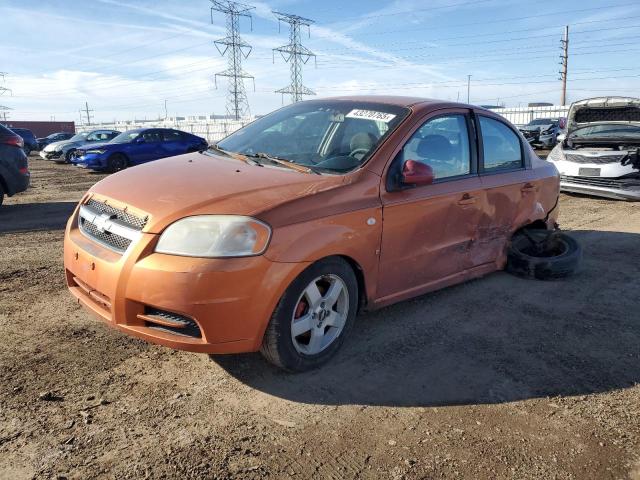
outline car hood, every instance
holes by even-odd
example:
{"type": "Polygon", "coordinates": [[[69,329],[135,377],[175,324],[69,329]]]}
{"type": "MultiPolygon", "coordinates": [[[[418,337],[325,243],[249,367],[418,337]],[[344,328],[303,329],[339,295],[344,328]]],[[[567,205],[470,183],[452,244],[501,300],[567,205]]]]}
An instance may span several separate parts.
{"type": "Polygon", "coordinates": [[[579,101],[572,104],[569,111],[567,119],[567,136],[577,129],[588,125],[605,124],[635,124],[640,125],[640,99],[629,97],[599,97],[579,101]]]}
{"type": "Polygon", "coordinates": [[[67,147],[74,147],[82,145],[87,142],[76,141],[72,142],[68,140],[63,140],[65,141],[60,141],[51,143],[46,146],[44,150],[46,152],[55,151],[60,150],[67,147]]]}
{"type": "Polygon", "coordinates": [[[86,151],[89,150],[99,149],[108,150],[113,149],[115,145],[123,145],[121,144],[112,144],[107,142],[95,143],[86,143],[86,142],[82,144],[82,150],[86,151]]]}
{"type": "Polygon", "coordinates": [[[113,200],[115,204],[148,214],[149,219],[145,228],[146,232],[159,233],[169,224],[186,216],[206,214],[223,214],[248,215],[264,219],[261,215],[281,205],[308,196],[338,188],[349,182],[348,176],[332,175],[318,175],[298,172],[290,169],[254,166],[237,159],[219,156],[208,152],[190,154],[167,158],[131,168],[110,176],[97,183],[90,191],[98,200],[113,200]]]}

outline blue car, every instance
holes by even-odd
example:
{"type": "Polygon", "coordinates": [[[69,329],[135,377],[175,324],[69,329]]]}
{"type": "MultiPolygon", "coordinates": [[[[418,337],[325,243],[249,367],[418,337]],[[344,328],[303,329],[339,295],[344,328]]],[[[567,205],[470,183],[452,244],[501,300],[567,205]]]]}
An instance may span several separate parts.
{"type": "Polygon", "coordinates": [[[120,134],[107,143],[86,145],[78,149],[70,161],[76,166],[99,171],[115,172],[128,167],[167,157],[208,149],[208,144],[206,140],[192,134],[172,129],[156,128],[130,130],[120,134]]]}

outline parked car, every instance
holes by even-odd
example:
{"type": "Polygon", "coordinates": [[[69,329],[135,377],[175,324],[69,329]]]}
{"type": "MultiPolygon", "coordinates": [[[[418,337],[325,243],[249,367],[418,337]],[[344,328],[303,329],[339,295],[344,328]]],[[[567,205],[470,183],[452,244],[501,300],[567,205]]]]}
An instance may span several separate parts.
{"type": "Polygon", "coordinates": [[[566,191],[624,200],[640,200],[640,99],[625,97],[600,97],[575,102],[570,108],[567,124],[567,133],[563,141],[552,150],[547,159],[557,167],[561,176],[561,189],[566,191]]]}
{"type": "Polygon", "coordinates": [[[54,161],[58,163],[70,163],[72,157],[77,149],[85,145],[102,143],[107,142],[119,135],[122,132],[111,130],[95,130],[91,131],[78,133],[68,140],[55,142],[48,145],[40,152],[40,156],[44,159],[54,161]]]}
{"type": "Polygon", "coordinates": [[[48,145],[52,143],[71,139],[74,135],[73,133],[61,132],[56,132],[58,133],[53,133],[45,137],[41,138],[37,138],[38,150],[41,150],[48,145]]]}
{"type": "Polygon", "coordinates": [[[261,351],[268,360],[288,370],[304,370],[318,366],[335,353],[352,327],[358,310],[370,310],[503,269],[531,277],[544,278],[569,275],[580,259],[580,247],[571,237],[554,231],[558,214],[559,178],[554,165],[539,159],[514,126],[492,111],[468,105],[406,97],[355,97],[298,102],[258,119],[204,152],[163,159],[109,176],[91,187],[70,219],[65,233],[64,258],[67,285],[83,306],[125,333],[171,347],[195,352],[222,353],[261,351]]]}
{"type": "Polygon", "coordinates": [[[206,140],[192,134],[173,129],[152,128],[148,129],[136,129],[125,132],[112,139],[110,142],[93,145],[87,145],[78,149],[70,161],[77,166],[94,170],[115,172],[128,167],[163,158],[208,149],[208,144],[206,140]]]}
{"type": "Polygon", "coordinates": [[[524,126],[520,127],[520,130],[530,145],[534,147],[545,148],[549,149],[554,147],[557,143],[557,136],[561,133],[565,123],[565,119],[561,118],[539,118],[533,120],[524,126]]]}
{"type": "Polygon", "coordinates": [[[24,151],[24,143],[23,138],[11,130],[0,124],[0,206],[2,205],[5,195],[10,197],[27,189],[29,185],[30,179],[27,156],[24,151]]]}
{"type": "Polygon", "coordinates": [[[23,150],[28,157],[32,150],[33,151],[38,150],[38,145],[35,136],[31,130],[23,128],[9,128],[11,130],[22,138],[24,143],[23,150]]]}

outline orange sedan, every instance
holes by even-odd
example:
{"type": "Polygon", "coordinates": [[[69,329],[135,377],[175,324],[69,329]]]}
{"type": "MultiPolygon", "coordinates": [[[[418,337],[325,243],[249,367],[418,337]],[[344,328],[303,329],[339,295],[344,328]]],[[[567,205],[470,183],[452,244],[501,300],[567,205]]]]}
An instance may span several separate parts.
{"type": "MultiPolygon", "coordinates": [[[[65,236],[64,259],[67,285],[79,302],[114,327],[126,333],[176,349],[219,354],[261,351],[268,360],[286,369],[298,371],[316,367],[333,355],[347,336],[358,311],[371,310],[505,268],[512,237],[522,231],[551,232],[556,226],[559,177],[554,165],[539,159],[514,127],[497,114],[475,106],[418,98],[361,96],[308,101],[287,106],[248,125],[202,153],[182,155],[131,168],[100,181],[84,197],[68,223],[65,236]]],[[[553,255],[567,256],[572,245],[561,242],[553,255]]]]}

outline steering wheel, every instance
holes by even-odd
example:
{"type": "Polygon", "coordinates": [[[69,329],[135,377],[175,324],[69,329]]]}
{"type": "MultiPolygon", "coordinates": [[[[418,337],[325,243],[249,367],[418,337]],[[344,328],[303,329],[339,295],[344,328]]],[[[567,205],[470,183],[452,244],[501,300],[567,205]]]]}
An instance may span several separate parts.
{"type": "Polygon", "coordinates": [[[359,160],[368,153],[370,149],[366,148],[357,148],[355,149],[349,153],[349,156],[356,158],[359,160]],[[356,157],[357,154],[362,154],[362,156],[360,158],[356,157]]]}

